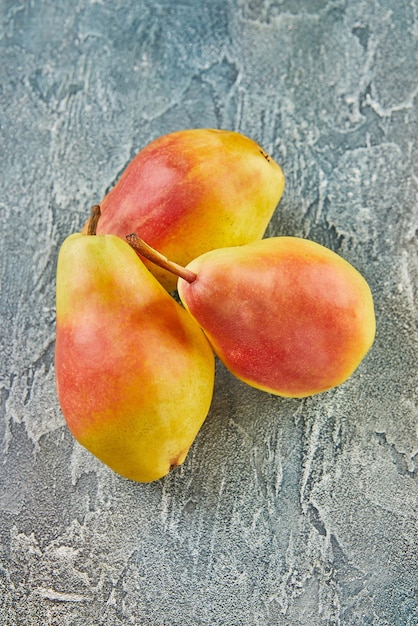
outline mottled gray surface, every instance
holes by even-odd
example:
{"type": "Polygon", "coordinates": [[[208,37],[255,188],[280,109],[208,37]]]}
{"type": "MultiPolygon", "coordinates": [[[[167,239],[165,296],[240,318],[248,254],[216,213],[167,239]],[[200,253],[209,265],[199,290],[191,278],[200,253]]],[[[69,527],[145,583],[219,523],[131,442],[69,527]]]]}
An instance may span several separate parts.
{"type": "Polygon", "coordinates": [[[416,399],[417,318],[415,304],[417,285],[418,83],[418,10],[415,0],[72,0],[1,0],[1,205],[0,500],[0,626],[31,625],[86,626],[135,624],[141,626],[418,625],[417,506],[418,441],[416,399]],[[288,186],[267,234],[301,235],[328,245],[354,264],[369,281],[375,297],[378,330],[375,345],[354,376],[337,390],[305,400],[284,400],[246,387],[219,365],[212,410],[183,467],[159,482],[141,486],[118,477],[83,450],[70,436],[56,400],[53,363],[55,265],[60,244],[69,233],[81,227],[92,204],[98,202],[136,152],[154,137],[173,130],[194,126],[236,129],[259,141],[283,167],[288,186]]]}

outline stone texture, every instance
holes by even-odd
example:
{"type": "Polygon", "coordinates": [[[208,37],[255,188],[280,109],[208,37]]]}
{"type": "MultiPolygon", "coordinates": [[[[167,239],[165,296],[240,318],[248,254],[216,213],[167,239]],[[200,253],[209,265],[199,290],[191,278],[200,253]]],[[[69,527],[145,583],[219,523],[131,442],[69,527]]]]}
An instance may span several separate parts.
{"type": "Polygon", "coordinates": [[[0,210],[1,345],[0,350],[0,625],[142,626],[413,625],[418,624],[417,407],[417,211],[418,155],[417,140],[418,10],[414,0],[114,0],[36,0],[20,3],[1,0],[1,142],[3,159],[0,210]],[[237,130],[259,141],[283,166],[287,188],[267,235],[300,235],[325,244],[352,262],[369,281],[375,298],[378,330],[375,345],[354,376],[337,390],[303,400],[280,399],[244,386],[219,365],[212,410],[183,467],[159,482],[142,486],[119,478],[80,447],[68,433],[56,399],[53,372],[55,263],[62,239],[82,226],[90,209],[114,183],[133,155],[154,137],[180,128],[209,126],[237,130]]]}

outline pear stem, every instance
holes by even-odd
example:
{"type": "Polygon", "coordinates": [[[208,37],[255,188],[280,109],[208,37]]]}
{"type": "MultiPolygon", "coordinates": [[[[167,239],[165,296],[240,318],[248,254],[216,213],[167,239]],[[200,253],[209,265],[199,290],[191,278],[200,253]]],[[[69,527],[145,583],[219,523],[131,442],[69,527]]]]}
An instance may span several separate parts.
{"type": "Polygon", "coordinates": [[[185,280],[190,283],[192,283],[197,279],[197,274],[186,268],[168,259],[162,254],[150,246],[134,233],[133,233],[126,236],[126,240],[133,249],[141,255],[153,263],[185,280]]]}
{"type": "Polygon", "coordinates": [[[89,221],[88,226],[87,235],[96,235],[97,225],[101,214],[100,205],[95,205],[91,208],[91,212],[89,221]]]}

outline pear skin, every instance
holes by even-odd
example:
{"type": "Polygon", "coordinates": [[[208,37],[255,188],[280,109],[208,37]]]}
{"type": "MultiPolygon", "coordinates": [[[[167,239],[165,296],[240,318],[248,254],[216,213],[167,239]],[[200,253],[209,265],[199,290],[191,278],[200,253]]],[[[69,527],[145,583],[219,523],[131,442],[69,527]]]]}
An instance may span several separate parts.
{"type": "Polygon", "coordinates": [[[221,249],[205,253],[191,262],[186,269],[192,276],[190,282],[180,277],[178,281],[178,293],[185,307],[204,330],[215,352],[231,372],[250,385],[274,394],[287,397],[305,397],[325,391],[339,385],[352,375],[372,345],[375,334],[375,318],[372,294],[366,281],[354,267],[334,252],[314,242],[294,237],[275,237],[237,247],[221,249]]]}
{"type": "Polygon", "coordinates": [[[151,274],[128,244],[118,237],[110,235],[101,236],[74,234],[65,240],[60,250],[57,269],[55,370],[58,397],[67,425],[77,441],[121,476],[140,482],[154,481],[166,475],[171,468],[182,463],[209,411],[214,387],[214,354],[201,329],[185,310],[172,298],[151,274]]]}
{"type": "MultiPolygon", "coordinates": [[[[240,245],[262,238],[274,211],[283,193],[285,181],[282,169],[255,141],[237,132],[211,129],[189,129],[175,132],[158,138],[142,149],[128,165],[116,184],[100,203],[101,215],[96,234],[115,234],[122,238],[129,233],[136,232],[150,245],[175,262],[184,266],[206,251],[221,247],[240,245]]],[[[176,279],[172,274],[143,260],[152,272],[169,292],[176,288],[176,279]]]]}

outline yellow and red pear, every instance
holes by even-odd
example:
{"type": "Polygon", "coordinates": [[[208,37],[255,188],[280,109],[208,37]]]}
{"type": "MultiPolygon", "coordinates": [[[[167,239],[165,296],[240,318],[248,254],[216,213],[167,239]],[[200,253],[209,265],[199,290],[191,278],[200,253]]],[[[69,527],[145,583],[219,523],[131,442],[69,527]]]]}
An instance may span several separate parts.
{"type": "Polygon", "coordinates": [[[214,354],[201,329],[186,311],[173,299],[150,273],[126,241],[111,235],[100,236],[73,234],[64,241],[58,258],[56,303],[57,309],[55,366],[58,397],[66,422],[75,439],[117,473],[129,479],[142,482],[153,481],[167,474],[173,466],[181,464],[207,415],[211,403],[214,381],[214,354]]]}
{"type": "MultiPolygon", "coordinates": [[[[323,392],[344,382],[356,369],[372,345],[375,334],[375,320],[372,294],[366,281],[354,267],[334,252],[314,242],[294,237],[274,237],[242,246],[215,250],[200,256],[181,271],[171,268],[179,275],[178,292],[183,304],[204,331],[217,355],[232,373],[250,385],[274,394],[291,397],[303,397],[323,392]]],[[[135,246],[136,238],[132,235],[128,240],[135,246]]]]}
{"type": "MultiPolygon", "coordinates": [[[[237,132],[211,129],[185,129],[159,137],[142,149],[128,165],[115,185],[100,203],[101,217],[96,234],[114,234],[124,238],[128,233],[137,232],[150,245],[175,262],[184,266],[197,256],[211,249],[244,244],[262,238],[273,213],[283,193],[285,181],[281,168],[255,141],[237,132]]],[[[169,292],[176,288],[176,279],[171,273],[150,264],[150,269],[169,292]]]]}

